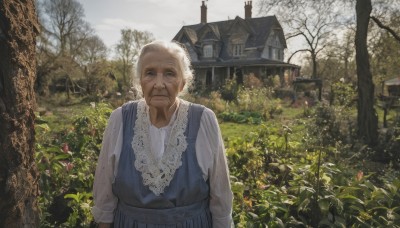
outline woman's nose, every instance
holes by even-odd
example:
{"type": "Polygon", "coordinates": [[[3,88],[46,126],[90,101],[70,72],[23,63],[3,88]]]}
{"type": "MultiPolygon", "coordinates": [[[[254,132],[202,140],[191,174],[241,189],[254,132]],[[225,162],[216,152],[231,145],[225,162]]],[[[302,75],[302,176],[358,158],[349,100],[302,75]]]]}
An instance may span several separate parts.
{"type": "Polygon", "coordinates": [[[163,75],[162,73],[158,73],[156,79],[155,84],[155,88],[164,88],[165,86],[163,79],[163,75]]]}

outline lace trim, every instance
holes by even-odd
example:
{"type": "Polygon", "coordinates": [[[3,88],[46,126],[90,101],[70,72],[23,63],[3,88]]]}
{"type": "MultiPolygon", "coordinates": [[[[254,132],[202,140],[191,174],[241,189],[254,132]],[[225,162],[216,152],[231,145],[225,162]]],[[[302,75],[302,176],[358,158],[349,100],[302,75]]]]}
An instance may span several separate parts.
{"type": "Polygon", "coordinates": [[[139,102],[137,108],[137,118],[135,122],[134,135],[132,142],[132,146],[136,159],[134,163],[135,168],[141,172],[144,185],[149,187],[149,188],[155,195],[159,196],[170,183],[176,171],[182,164],[181,158],[188,145],[184,133],[186,129],[188,121],[188,114],[189,104],[181,99],[180,101],[180,105],[178,109],[176,119],[172,127],[165,151],[161,159],[155,159],[155,158],[150,151],[150,145],[149,132],[150,122],[148,114],[147,106],[144,101],[139,102]]]}

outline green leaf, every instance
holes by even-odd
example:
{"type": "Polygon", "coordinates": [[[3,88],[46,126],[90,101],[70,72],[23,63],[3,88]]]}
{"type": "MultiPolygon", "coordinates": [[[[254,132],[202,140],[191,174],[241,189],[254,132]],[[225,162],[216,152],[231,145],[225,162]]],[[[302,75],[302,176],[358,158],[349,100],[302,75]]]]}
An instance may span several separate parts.
{"type": "Polygon", "coordinates": [[[90,209],[90,205],[87,203],[83,203],[80,205],[82,209],[90,209]]]}
{"type": "Polygon", "coordinates": [[[71,155],[67,153],[63,154],[61,154],[54,157],[53,156],[53,160],[63,160],[67,159],[71,157],[71,155]]]}
{"type": "Polygon", "coordinates": [[[251,219],[256,220],[260,217],[256,214],[251,212],[248,212],[249,216],[250,214],[251,219]]]}
{"type": "Polygon", "coordinates": [[[301,202],[298,207],[297,211],[299,212],[305,210],[305,208],[307,208],[310,203],[310,199],[307,198],[301,202]]]}
{"type": "Polygon", "coordinates": [[[358,198],[352,195],[347,195],[349,194],[345,195],[338,196],[339,199],[340,197],[340,199],[352,202],[356,202],[360,204],[364,205],[364,202],[358,198]]]}
{"type": "Polygon", "coordinates": [[[319,207],[320,208],[322,213],[325,214],[327,214],[329,210],[330,202],[330,201],[326,199],[322,199],[318,201],[319,207]]]}
{"type": "Polygon", "coordinates": [[[49,128],[48,124],[42,123],[44,124],[37,124],[34,126],[42,129],[46,131],[50,131],[50,126],[49,128]]]}
{"type": "Polygon", "coordinates": [[[73,201],[79,202],[79,194],[78,196],[79,192],[78,194],[67,194],[63,197],[66,199],[69,199],[67,198],[72,199],[75,200],[73,201]]]}

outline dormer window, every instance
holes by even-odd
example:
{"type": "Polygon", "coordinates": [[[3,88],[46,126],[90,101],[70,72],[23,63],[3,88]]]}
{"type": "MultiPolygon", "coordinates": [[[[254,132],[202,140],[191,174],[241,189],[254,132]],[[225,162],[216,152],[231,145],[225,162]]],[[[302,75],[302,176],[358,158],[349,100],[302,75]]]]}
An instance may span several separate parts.
{"type": "Polygon", "coordinates": [[[281,46],[280,41],[278,35],[277,37],[276,35],[274,44],[276,47],[280,47],[281,46]]]}
{"type": "Polygon", "coordinates": [[[211,44],[207,45],[206,44],[203,48],[203,55],[205,58],[209,58],[213,57],[213,48],[211,44]]]}
{"type": "Polygon", "coordinates": [[[241,56],[243,53],[243,44],[233,44],[232,53],[233,51],[233,56],[241,56]]]}

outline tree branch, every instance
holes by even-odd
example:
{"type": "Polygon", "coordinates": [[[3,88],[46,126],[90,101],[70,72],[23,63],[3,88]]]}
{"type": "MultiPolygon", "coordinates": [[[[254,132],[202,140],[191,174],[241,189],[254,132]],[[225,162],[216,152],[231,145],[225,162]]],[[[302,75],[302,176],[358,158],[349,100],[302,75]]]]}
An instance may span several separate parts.
{"type": "Polygon", "coordinates": [[[287,36],[286,39],[287,40],[291,38],[293,38],[303,34],[304,33],[299,33],[301,32],[290,35],[287,36]]]}
{"type": "Polygon", "coordinates": [[[297,53],[300,52],[311,51],[307,49],[301,49],[299,50],[298,50],[291,54],[292,55],[288,58],[287,63],[290,63],[291,58],[297,53]]]}
{"type": "Polygon", "coordinates": [[[385,25],[377,18],[373,16],[370,16],[370,17],[379,27],[388,31],[396,40],[400,42],[400,36],[393,30],[389,27],[385,25]]]}

